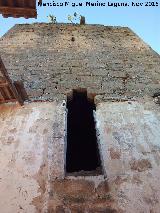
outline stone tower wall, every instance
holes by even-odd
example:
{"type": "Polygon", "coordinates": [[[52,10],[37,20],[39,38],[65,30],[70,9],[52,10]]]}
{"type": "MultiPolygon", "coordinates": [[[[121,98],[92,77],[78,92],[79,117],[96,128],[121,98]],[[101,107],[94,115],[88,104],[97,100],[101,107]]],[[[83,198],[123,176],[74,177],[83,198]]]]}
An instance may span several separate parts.
{"type": "Polygon", "coordinates": [[[29,97],[32,100],[36,99],[41,100],[53,100],[57,97],[63,97],[74,88],[86,88],[89,92],[101,95],[102,98],[115,96],[142,97],[146,95],[150,96],[159,91],[160,75],[160,56],[157,54],[136,35],[128,28],[124,27],[107,27],[100,25],[84,25],[58,24],[44,24],[21,25],[16,25],[4,36],[0,40],[0,54],[11,77],[15,81],[22,81],[29,97]]]}

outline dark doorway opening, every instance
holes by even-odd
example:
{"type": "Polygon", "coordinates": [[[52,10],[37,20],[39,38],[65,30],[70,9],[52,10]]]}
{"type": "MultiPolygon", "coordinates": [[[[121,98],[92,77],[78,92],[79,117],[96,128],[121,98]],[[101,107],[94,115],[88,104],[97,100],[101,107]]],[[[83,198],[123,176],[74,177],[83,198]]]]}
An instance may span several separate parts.
{"type": "Polygon", "coordinates": [[[102,173],[100,156],[97,141],[95,123],[93,114],[93,110],[96,110],[96,107],[94,103],[94,99],[87,99],[87,90],[73,90],[72,96],[68,96],[67,103],[68,114],[67,115],[67,142],[66,165],[66,172],[69,173],[80,172],[86,175],[91,173],[96,175],[102,173]]]}

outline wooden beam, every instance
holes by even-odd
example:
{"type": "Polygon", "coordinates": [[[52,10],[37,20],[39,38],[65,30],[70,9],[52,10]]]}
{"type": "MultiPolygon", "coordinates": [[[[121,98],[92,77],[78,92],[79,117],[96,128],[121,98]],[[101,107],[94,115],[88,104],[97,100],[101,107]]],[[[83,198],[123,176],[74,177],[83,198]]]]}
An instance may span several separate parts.
{"type": "Polygon", "coordinates": [[[0,81],[0,88],[3,87],[9,86],[8,85],[7,81],[6,83],[1,83],[0,81]]]}
{"type": "Polygon", "coordinates": [[[1,58],[0,59],[0,70],[2,74],[8,83],[9,88],[10,88],[13,93],[14,97],[16,98],[20,105],[23,105],[23,101],[21,97],[18,93],[14,85],[13,85],[11,80],[8,75],[7,70],[6,70],[1,58]]]}
{"type": "Polygon", "coordinates": [[[31,0],[33,1],[28,1],[28,7],[31,8],[36,8],[36,0],[31,0]]]}
{"type": "Polygon", "coordinates": [[[15,1],[11,0],[8,0],[7,3],[9,4],[6,4],[10,7],[11,6],[12,8],[15,4],[15,1]]]}
{"type": "Polygon", "coordinates": [[[1,100],[0,98],[0,103],[5,103],[12,102],[16,102],[18,100],[14,99],[6,100],[1,100]]]}
{"type": "Polygon", "coordinates": [[[13,7],[1,6],[0,7],[0,12],[3,16],[7,17],[5,16],[12,14],[13,16],[15,15],[23,17],[37,17],[37,13],[36,9],[28,8],[13,7]]]}

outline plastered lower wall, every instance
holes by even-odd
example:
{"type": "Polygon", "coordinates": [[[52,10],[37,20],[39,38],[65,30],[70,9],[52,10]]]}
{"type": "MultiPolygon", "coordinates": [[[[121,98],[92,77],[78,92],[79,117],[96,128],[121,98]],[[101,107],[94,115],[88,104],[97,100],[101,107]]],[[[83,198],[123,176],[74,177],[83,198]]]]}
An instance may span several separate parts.
{"type": "Polygon", "coordinates": [[[25,104],[23,108],[17,105],[7,104],[0,106],[0,178],[0,204],[2,213],[23,212],[29,213],[36,212],[51,212],[56,213],[65,212],[78,213],[76,212],[93,213],[104,212],[119,213],[123,212],[128,213],[140,212],[151,213],[159,213],[160,205],[160,188],[159,184],[160,164],[160,135],[159,131],[160,119],[159,106],[149,100],[142,101],[138,100],[129,102],[105,102],[98,104],[95,116],[97,129],[99,137],[100,150],[103,162],[103,168],[106,175],[94,176],[69,176],[65,177],[64,161],[65,157],[66,111],[65,102],[35,103],[25,104]]]}

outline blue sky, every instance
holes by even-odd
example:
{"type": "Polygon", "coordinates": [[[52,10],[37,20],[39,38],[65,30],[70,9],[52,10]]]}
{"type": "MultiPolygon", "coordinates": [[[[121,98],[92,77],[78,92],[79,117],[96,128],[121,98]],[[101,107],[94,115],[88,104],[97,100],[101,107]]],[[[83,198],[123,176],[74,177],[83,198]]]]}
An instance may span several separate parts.
{"type": "MultiPolygon", "coordinates": [[[[129,27],[137,34],[157,52],[160,54],[160,1],[158,7],[151,6],[153,7],[141,6],[143,7],[134,7],[130,6],[126,8],[124,7],[113,8],[113,7],[84,7],[86,6],[80,7],[73,7],[69,6],[65,7],[38,7],[38,19],[28,19],[21,18],[17,19],[13,18],[9,18],[5,19],[0,15],[0,36],[7,32],[10,28],[16,24],[24,23],[43,22],[48,22],[47,15],[52,14],[56,16],[58,22],[68,22],[67,17],[69,14],[71,15],[75,12],[85,16],[87,24],[102,24],[108,26],[125,26],[129,27]]],[[[53,2],[52,0],[43,0],[43,2],[53,2]]],[[[99,2],[108,2],[105,0],[99,0],[99,2]]],[[[119,2],[116,0],[112,0],[109,2],[119,2]]],[[[78,2],[82,2],[85,4],[84,0],[77,1],[78,2]]],[[[55,2],[65,2],[63,1],[57,0],[55,2]]],[[[93,2],[98,2],[95,0],[90,0],[93,2]]],[[[131,0],[129,0],[128,3],[131,4],[131,0]]],[[[133,0],[133,2],[138,2],[137,0],[133,0]]],[[[123,0],[120,2],[127,2],[123,0]]],[[[140,2],[144,2],[144,0],[140,2]]]]}

